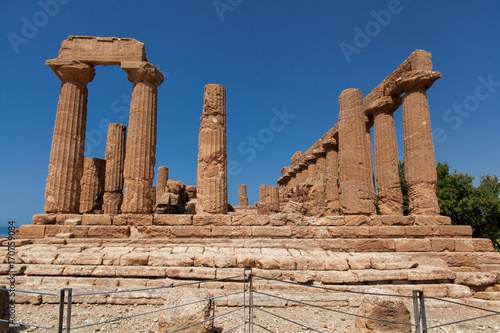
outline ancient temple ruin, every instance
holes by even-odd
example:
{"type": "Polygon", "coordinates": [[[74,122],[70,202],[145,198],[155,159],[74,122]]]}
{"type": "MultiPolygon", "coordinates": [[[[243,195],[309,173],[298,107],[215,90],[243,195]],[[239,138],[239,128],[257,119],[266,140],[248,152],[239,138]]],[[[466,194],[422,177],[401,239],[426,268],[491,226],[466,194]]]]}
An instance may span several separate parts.
{"type": "MultiPolygon", "coordinates": [[[[356,89],[346,89],[339,94],[339,121],[304,153],[299,151],[292,156],[290,165],[282,168],[278,186],[260,185],[259,201],[255,206],[249,205],[245,185],[239,186],[239,206],[231,207],[228,202],[225,87],[215,84],[205,85],[199,137],[197,186],[169,179],[168,166],[159,167],[156,189],[153,185],[156,146],[158,86],[163,82],[163,74],[147,61],[144,44],[132,39],[84,37],[71,36],[63,43],[57,59],[48,60],[47,64],[62,81],[47,179],[45,213],[33,216],[32,225],[22,225],[17,235],[31,244],[24,255],[26,280],[36,284],[36,276],[52,275],[69,276],[73,279],[123,277],[147,280],[160,285],[174,279],[208,279],[234,275],[234,270],[249,267],[258,268],[261,275],[284,278],[299,282],[313,282],[325,285],[353,285],[384,284],[403,294],[416,284],[425,284],[428,293],[456,298],[478,295],[497,281],[488,271],[499,265],[499,254],[494,252],[491,241],[486,239],[472,239],[472,227],[451,225],[450,217],[441,216],[435,191],[437,178],[428,102],[426,92],[441,75],[433,70],[430,52],[417,50],[366,96],[356,89]],[[94,67],[98,65],[120,65],[133,85],[128,128],[119,124],[109,125],[105,160],[84,159],[88,85],[94,77],[94,67]],[[404,217],[397,144],[393,114],[401,105],[403,116],[404,158],[410,203],[410,215],[404,217]],[[38,244],[58,244],[51,253],[29,254],[38,244]],[[479,274],[483,280],[479,286],[468,274],[479,274]],[[122,241],[120,249],[111,251],[107,245],[122,241]],[[82,243],[78,256],[68,249],[82,243]],[[375,146],[372,152],[371,127],[375,146]],[[432,266],[439,260],[439,268],[432,266]]],[[[215,289],[226,288],[222,281],[215,289]]]]}

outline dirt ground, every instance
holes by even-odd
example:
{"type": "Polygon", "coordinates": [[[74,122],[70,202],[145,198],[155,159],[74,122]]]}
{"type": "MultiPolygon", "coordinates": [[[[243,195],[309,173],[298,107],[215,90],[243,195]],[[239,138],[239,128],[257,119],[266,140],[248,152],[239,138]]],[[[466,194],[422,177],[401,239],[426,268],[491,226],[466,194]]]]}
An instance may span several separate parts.
{"type": "MultiPolygon", "coordinates": [[[[339,312],[330,311],[306,306],[300,307],[276,308],[254,308],[252,318],[255,324],[261,325],[264,329],[254,325],[253,332],[279,332],[283,333],[306,332],[334,332],[339,333],[346,332],[357,332],[354,325],[355,317],[339,313],[343,312],[355,314],[358,309],[350,307],[336,307],[331,309],[339,312]],[[297,325],[264,312],[268,311],[298,323],[297,325]],[[316,331],[307,328],[314,328],[316,331]]],[[[164,315],[165,311],[152,313],[114,322],[105,322],[112,319],[159,310],[162,306],[142,305],[104,305],[74,304],[72,310],[72,327],[71,332],[78,333],[108,332],[135,333],[158,332],[159,316],[164,315]],[[75,327],[94,324],[100,324],[79,329],[75,327]]],[[[426,304],[428,327],[445,323],[489,314],[481,311],[452,304],[429,300],[426,304]]],[[[19,304],[16,308],[16,317],[18,322],[52,328],[57,328],[58,305],[54,304],[31,305],[19,304]]],[[[464,333],[473,332],[500,332],[500,315],[480,319],[432,329],[428,332],[464,333]]],[[[235,309],[232,313],[217,318],[214,324],[215,332],[225,332],[229,331],[237,333],[248,332],[248,323],[245,331],[243,326],[231,330],[244,322],[244,318],[248,318],[248,314],[244,314],[242,309],[227,307],[217,307],[215,315],[220,315],[235,309]]],[[[42,328],[13,326],[9,332],[54,332],[51,330],[42,328]]],[[[407,305],[411,312],[410,304],[407,305]]]]}

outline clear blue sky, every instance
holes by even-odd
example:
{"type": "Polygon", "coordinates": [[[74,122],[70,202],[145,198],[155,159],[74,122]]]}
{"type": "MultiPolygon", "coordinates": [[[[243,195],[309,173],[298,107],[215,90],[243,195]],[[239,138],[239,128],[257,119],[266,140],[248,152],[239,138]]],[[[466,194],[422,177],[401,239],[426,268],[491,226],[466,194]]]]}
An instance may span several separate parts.
{"type": "MultiPolygon", "coordinates": [[[[18,225],[31,223],[31,215],[43,212],[45,183],[60,85],[60,81],[45,64],[45,60],[56,58],[62,41],[70,35],[129,37],[145,43],[148,60],[161,69],[166,78],[159,90],[157,166],[170,167],[170,178],[190,185],[196,183],[198,133],[204,85],[210,83],[223,84],[227,90],[227,118],[228,158],[230,162],[229,199],[231,204],[237,204],[238,184],[247,184],[250,203],[257,201],[259,184],[275,185],[282,167],[290,164],[290,158],[296,150],[304,151],[338,121],[338,97],[343,89],[358,88],[365,96],[416,49],[425,49],[433,54],[434,69],[444,75],[428,92],[432,125],[440,134],[435,143],[436,160],[449,163],[452,169],[475,176],[485,173],[500,175],[499,132],[500,76],[500,1],[488,1],[372,1],[224,0],[114,1],[46,0],[36,1],[0,0],[0,157],[0,227],[14,218],[18,225]],[[277,122],[270,126],[273,117],[285,110],[290,116],[285,123],[277,122]],[[341,46],[353,51],[346,56],[341,46]]],[[[86,157],[104,158],[106,129],[108,122],[128,123],[127,111],[132,85],[121,68],[97,66],[96,77],[89,87],[86,157]]],[[[396,117],[400,159],[403,155],[401,111],[397,110],[396,117]]]]}

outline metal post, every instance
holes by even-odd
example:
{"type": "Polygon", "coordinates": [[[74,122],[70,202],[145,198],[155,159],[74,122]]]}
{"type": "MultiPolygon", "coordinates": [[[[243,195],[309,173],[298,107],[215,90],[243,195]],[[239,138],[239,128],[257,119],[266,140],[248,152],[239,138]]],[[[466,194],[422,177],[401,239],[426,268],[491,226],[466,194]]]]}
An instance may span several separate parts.
{"type": "Polygon", "coordinates": [[[66,333],[70,333],[71,329],[71,319],[72,301],[72,290],[71,288],[67,288],[68,297],[67,304],[67,309],[66,328],[66,333]]]}
{"type": "Polygon", "coordinates": [[[249,301],[249,333],[253,333],[253,277],[252,270],[250,267],[249,286],[250,290],[249,301]]]}
{"type": "Polygon", "coordinates": [[[65,293],[65,289],[61,289],[60,292],[59,310],[58,327],[58,333],[63,333],[63,326],[64,308],[64,303],[65,293]]]}
{"type": "Polygon", "coordinates": [[[244,291],[243,296],[243,320],[244,326],[243,324],[244,332],[245,333],[246,333],[247,325],[247,313],[246,298],[247,286],[246,288],[247,282],[247,270],[249,270],[249,268],[244,268],[244,272],[243,291],[244,291]]]}
{"type": "Polygon", "coordinates": [[[426,317],[425,304],[424,298],[425,299],[423,290],[419,292],[420,304],[420,310],[422,321],[422,327],[423,333],[428,333],[426,317]]]}
{"type": "Polygon", "coordinates": [[[415,329],[415,333],[421,333],[420,326],[420,320],[419,301],[419,291],[415,290],[413,290],[412,295],[413,301],[414,315],[415,329]]]}

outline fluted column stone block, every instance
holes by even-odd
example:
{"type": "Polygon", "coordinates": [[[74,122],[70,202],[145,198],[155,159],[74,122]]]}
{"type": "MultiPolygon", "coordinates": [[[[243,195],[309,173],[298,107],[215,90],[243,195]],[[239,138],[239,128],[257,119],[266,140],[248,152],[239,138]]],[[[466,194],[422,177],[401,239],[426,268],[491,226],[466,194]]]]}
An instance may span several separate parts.
{"type": "Polygon", "coordinates": [[[340,113],[339,114],[339,154],[340,176],[340,199],[342,212],[347,215],[369,215],[375,213],[374,200],[370,185],[373,181],[373,177],[371,173],[372,166],[368,165],[365,116],[363,110],[363,104],[362,95],[360,91],[356,89],[347,89],[342,92],[339,98],[340,113]]]}
{"type": "Polygon", "coordinates": [[[62,81],[55,123],[45,195],[45,213],[75,213],[79,211],[81,186],[80,181],[82,177],[84,160],[88,89],[87,84],[92,81],[95,75],[95,71],[93,67],[85,63],[78,61],[47,60],[46,64],[52,69],[58,78],[62,81]]]}
{"type": "Polygon", "coordinates": [[[105,175],[106,161],[102,159],[92,158],[85,158],[84,163],[83,174],[81,180],[81,190],[79,210],[80,213],[101,213],[102,211],[103,198],[105,182],[105,175]]]}
{"type": "Polygon", "coordinates": [[[169,177],[169,171],[168,167],[164,166],[160,166],[158,169],[157,183],[156,190],[156,198],[159,200],[166,191],[167,184],[169,177]]]}
{"type": "Polygon", "coordinates": [[[106,161],[105,181],[103,203],[103,208],[104,214],[119,214],[121,211],[121,206],[123,199],[123,192],[124,180],[123,176],[126,147],[126,126],[117,123],[113,123],[108,126],[108,130],[105,157],[106,161]]]}
{"type": "Polygon", "coordinates": [[[124,172],[124,181],[125,191],[121,211],[125,213],[152,213],[154,209],[152,193],[153,193],[153,186],[157,132],[157,89],[164,79],[162,73],[148,62],[122,62],[122,68],[127,72],[129,81],[133,83],[133,87],[130,111],[124,172]]]}
{"type": "Polygon", "coordinates": [[[239,206],[248,206],[247,188],[246,185],[242,184],[240,185],[239,186],[239,206]]]}
{"type": "Polygon", "coordinates": [[[228,210],[227,185],[227,165],[226,130],[226,92],[223,86],[215,84],[210,84],[205,86],[204,100],[199,137],[199,147],[197,181],[197,194],[198,200],[196,206],[196,214],[227,214],[228,210]]]}
{"type": "Polygon", "coordinates": [[[379,211],[381,215],[403,215],[403,198],[399,170],[399,158],[393,113],[400,105],[391,102],[374,113],[374,135],[375,157],[376,179],[379,211]]]}

